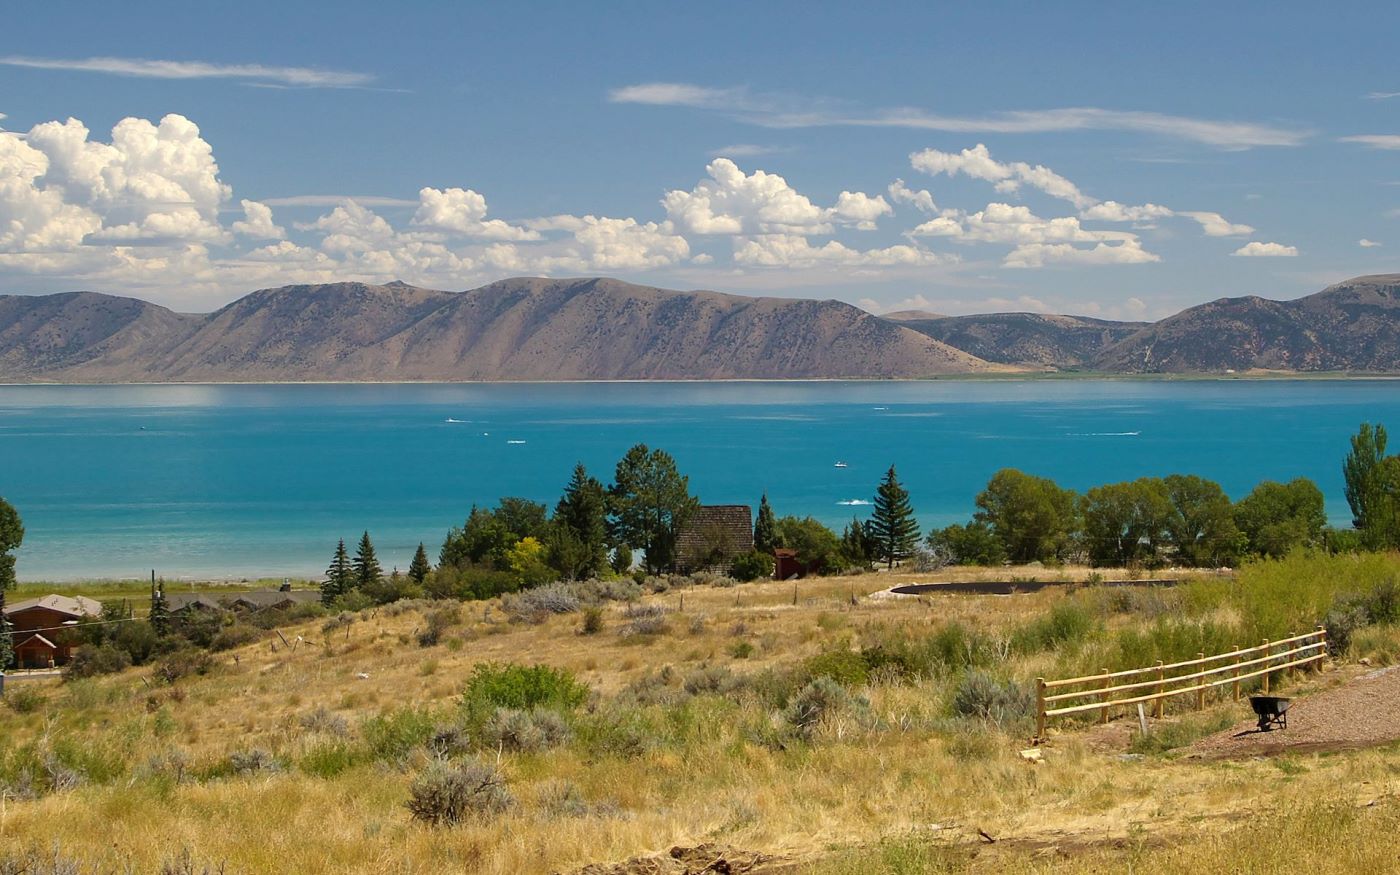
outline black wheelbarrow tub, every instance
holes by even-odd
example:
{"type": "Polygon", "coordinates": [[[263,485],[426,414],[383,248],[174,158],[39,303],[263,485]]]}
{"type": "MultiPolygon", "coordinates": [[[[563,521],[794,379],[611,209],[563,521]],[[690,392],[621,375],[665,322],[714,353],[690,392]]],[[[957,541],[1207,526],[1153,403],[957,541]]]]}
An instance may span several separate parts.
{"type": "Polygon", "coordinates": [[[1267,731],[1274,726],[1287,727],[1286,714],[1292,701],[1285,697],[1255,695],[1249,697],[1251,706],[1258,719],[1258,726],[1261,731],[1267,731]]]}

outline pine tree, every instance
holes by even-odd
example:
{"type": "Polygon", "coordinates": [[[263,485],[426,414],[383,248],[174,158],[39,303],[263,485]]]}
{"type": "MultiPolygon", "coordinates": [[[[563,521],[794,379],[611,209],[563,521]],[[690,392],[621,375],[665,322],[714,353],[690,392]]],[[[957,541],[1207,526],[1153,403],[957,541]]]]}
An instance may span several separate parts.
{"type": "Polygon", "coordinates": [[[604,486],[597,480],[589,476],[583,464],[575,465],[572,477],[555,509],[552,524],[554,531],[549,538],[550,543],[551,563],[559,572],[572,579],[581,579],[598,575],[608,567],[606,503],[604,486]]]}
{"type": "Polygon", "coordinates": [[[369,534],[365,530],[357,548],[357,552],[353,561],[353,577],[351,587],[360,588],[377,584],[383,576],[382,568],[377,559],[369,534]]]}
{"type": "Polygon", "coordinates": [[[855,566],[868,569],[872,556],[872,544],[867,532],[867,523],[863,523],[854,516],[843,532],[841,549],[846,558],[855,566]]]}
{"type": "Polygon", "coordinates": [[[753,541],[755,550],[764,553],[772,553],[776,545],[776,526],[774,514],[765,492],[761,499],[754,527],[753,541]]]}
{"type": "Polygon", "coordinates": [[[431,569],[424,545],[421,541],[408,569],[408,576],[417,584],[423,584],[431,569]]]}
{"type": "Polygon", "coordinates": [[[156,584],[152,585],[150,610],[148,617],[148,621],[154,632],[160,636],[165,636],[170,630],[170,615],[167,601],[163,589],[163,580],[156,584]]]}
{"type": "Polygon", "coordinates": [[[920,533],[909,498],[909,494],[898,482],[895,467],[891,466],[877,490],[872,516],[869,527],[869,533],[874,542],[874,558],[887,562],[887,567],[892,569],[896,561],[912,554],[920,533]]]}
{"type": "Polygon", "coordinates": [[[353,586],[355,575],[346,548],[344,539],[340,539],[339,543],[331,564],[328,568],[326,574],[326,579],[321,586],[321,600],[323,604],[330,605],[336,597],[346,592],[353,586]]]}

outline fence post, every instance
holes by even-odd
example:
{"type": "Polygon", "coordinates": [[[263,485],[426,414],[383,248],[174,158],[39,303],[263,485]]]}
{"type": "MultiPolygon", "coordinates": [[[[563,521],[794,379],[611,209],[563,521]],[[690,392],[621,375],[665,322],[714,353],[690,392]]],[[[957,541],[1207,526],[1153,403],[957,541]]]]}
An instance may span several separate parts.
{"type": "Polygon", "coordinates": [[[1157,684],[1154,691],[1156,697],[1153,702],[1153,715],[1155,719],[1161,719],[1163,714],[1163,707],[1164,665],[1163,661],[1159,659],[1156,663],[1157,671],[1157,684]]]}
{"type": "MultiPolygon", "coordinates": [[[[1233,693],[1235,701],[1239,701],[1241,697],[1241,686],[1239,678],[1241,673],[1241,668],[1237,657],[1234,669],[1235,680],[1233,686],[1233,693]]],[[[1237,644],[1233,649],[1238,654],[1241,649],[1237,644]]]]}
{"type": "Polygon", "coordinates": [[[1045,735],[1047,715],[1046,714],[1046,682],[1044,678],[1036,678],[1037,702],[1037,728],[1035,741],[1037,744],[1043,739],[1045,735]]]}
{"type": "MultiPolygon", "coordinates": [[[[1108,695],[1105,691],[1099,694],[1100,701],[1104,704],[1100,711],[1100,724],[1107,724],[1109,719],[1108,695]]],[[[1105,668],[1102,671],[1105,676],[1104,681],[1104,689],[1108,688],[1112,682],[1108,675],[1110,674],[1109,669],[1105,668]]]]}
{"type": "Polygon", "coordinates": [[[1318,637],[1316,653],[1316,658],[1312,665],[1314,671],[1320,670],[1322,661],[1328,653],[1328,648],[1326,636],[1326,627],[1319,623],[1315,628],[1318,637]]]}
{"type": "MultiPolygon", "coordinates": [[[[1205,678],[1201,676],[1198,680],[1196,703],[1197,710],[1203,710],[1205,703],[1205,678]]],[[[1198,660],[1205,660],[1205,652],[1198,652],[1198,660]]],[[[1199,668],[1198,671],[1203,671],[1205,668],[1199,668]]]]}
{"type": "Polygon", "coordinates": [[[1262,676],[1262,690],[1265,695],[1270,694],[1270,674],[1271,648],[1269,638],[1264,638],[1261,645],[1265,657],[1264,668],[1264,672],[1262,676]]]}

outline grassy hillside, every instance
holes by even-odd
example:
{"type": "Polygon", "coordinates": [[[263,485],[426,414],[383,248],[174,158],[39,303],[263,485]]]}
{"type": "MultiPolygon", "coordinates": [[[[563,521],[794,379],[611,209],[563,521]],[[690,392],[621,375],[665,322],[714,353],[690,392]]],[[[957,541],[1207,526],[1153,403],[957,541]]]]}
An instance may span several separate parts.
{"type": "MultiPolygon", "coordinates": [[[[310,622],[215,657],[213,668],[168,682],[149,667],[89,680],[12,683],[0,712],[0,860],[62,856],[95,871],[156,871],[173,859],[238,872],[557,872],[709,843],[776,858],[752,871],[870,872],[1255,871],[1285,853],[1315,872],[1381,871],[1393,862],[1400,787],[1392,749],[1207,763],[1165,752],[1243,717],[1234,701],[1213,702],[1200,714],[1183,702],[1145,739],[1124,719],[1105,727],[1061,723],[1037,765],[1020,757],[1032,731],[1027,690],[1032,679],[1139,663],[1310,626],[1352,596],[1371,598],[1400,578],[1400,557],[1298,559],[1249,567],[1238,581],[1203,580],[1168,589],[1072,587],[1014,596],[870,597],[913,576],[881,575],[723,587],[692,584],[636,597],[620,584],[586,587],[577,607],[558,594],[532,602],[404,603],[310,622]],[[451,827],[413,819],[406,803],[440,769],[466,765],[498,771],[509,804],[451,827]],[[585,687],[577,700],[566,684],[478,666],[512,664],[562,669],[585,687]],[[528,703],[533,689],[539,708],[501,714],[498,705],[528,703]]],[[[1400,658],[1400,633],[1385,622],[1356,628],[1349,658],[1381,663],[1400,658]]],[[[1298,690],[1335,684],[1353,673],[1346,662],[1295,683],[1298,690]]]]}

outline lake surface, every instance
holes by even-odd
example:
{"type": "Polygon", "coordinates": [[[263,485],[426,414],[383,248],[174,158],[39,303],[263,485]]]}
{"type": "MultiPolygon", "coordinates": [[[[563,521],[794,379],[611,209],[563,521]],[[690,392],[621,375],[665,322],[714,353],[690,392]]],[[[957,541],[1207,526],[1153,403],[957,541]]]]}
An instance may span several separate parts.
{"type": "Polygon", "coordinates": [[[671,452],[703,502],[756,504],[765,490],[778,514],[812,515],[835,527],[870,511],[867,502],[888,465],[896,464],[924,527],[967,520],[976,494],[999,467],[1014,466],[1080,490],[1105,482],[1182,472],[1210,477],[1237,499],[1263,479],[1315,478],[1326,494],[1332,520],[1349,523],[1339,467],[1360,421],[1384,421],[1400,432],[1400,383],[1384,381],[995,381],[755,383],[0,387],[0,493],[18,508],[28,529],[17,567],[22,580],[139,577],[155,571],[169,578],[320,575],[341,536],[350,542],[369,529],[386,567],[405,568],[420,539],[434,556],[449,526],[459,525],[473,503],[488,505],[507,494],[554,504],[577,460],[606,483],[623,452],[639,441],[671,452]]]}

